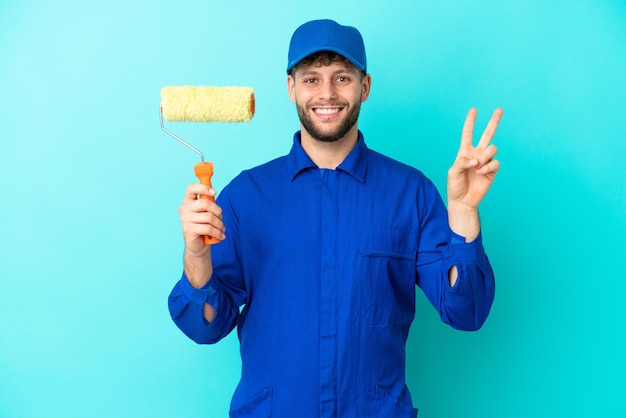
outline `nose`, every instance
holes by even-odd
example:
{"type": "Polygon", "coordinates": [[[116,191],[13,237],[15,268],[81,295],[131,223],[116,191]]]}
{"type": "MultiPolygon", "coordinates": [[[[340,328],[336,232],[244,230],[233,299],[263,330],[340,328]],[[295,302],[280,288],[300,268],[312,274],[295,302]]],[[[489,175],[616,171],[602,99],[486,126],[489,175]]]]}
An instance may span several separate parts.
{"type": "Polygon", "coordinates": [[[337,93],[333,82],[331,81],[327,81],[325,82],[324,82],[321,89],[320,90],[320,98],[326,100],[333,100],[337,98],[337,93]]]}

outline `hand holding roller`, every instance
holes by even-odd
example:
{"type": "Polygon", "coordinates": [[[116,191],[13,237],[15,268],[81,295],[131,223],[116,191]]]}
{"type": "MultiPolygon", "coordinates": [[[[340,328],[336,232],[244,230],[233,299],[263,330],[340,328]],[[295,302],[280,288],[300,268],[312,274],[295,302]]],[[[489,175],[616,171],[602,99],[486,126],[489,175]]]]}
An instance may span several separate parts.
{"type": "MultiPolygon", "coordinates": [[[[211,179],[213,172],[213,163],[209,162],[199,162],[194,167],[194,173],[198,178],[201,184],[207,185],[212,188],[211,179]]],[[[216,237],[204,236],[204,242],[206,245],[215,244],[221,241],[216,237]]],[[[215,202],[215,198],[212,196],[204,195],[200,195],[200,199],[208,199],[215,202]]]]}
{"type": "MultiPolygon", "coordinates": [[[[202,161],[194,166],[194,171],[200,183],[211,186],[211,178],[213,174],[213,163],[204,161],[204,156],[202,152],[174,134],[165,128],[163,120],[173,121],[216,122],[249,122],[253,117],[255,110],[255,101],[253,89],[249,87],[221,87],[199,86],[167,86],[162,88],[161,93],[160,120],[162,130],[198,154],[202,161]]],[[[204,243],[208,245],[220,242],[219,238],[204,236],[204,243]]],[[[201,195],[200,198],[215,200],[212,196],[201,195]]]]}

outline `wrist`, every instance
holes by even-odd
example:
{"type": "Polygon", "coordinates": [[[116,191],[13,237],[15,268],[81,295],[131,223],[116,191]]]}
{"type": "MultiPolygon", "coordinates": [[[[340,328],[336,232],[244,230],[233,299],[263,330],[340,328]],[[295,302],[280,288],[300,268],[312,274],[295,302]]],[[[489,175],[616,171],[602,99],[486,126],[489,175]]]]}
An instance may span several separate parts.
{"type": "Polygon", "coordinates": [[[202,259],[206,257],[208,252],[210,256],[210,251],[211,245],[205,245],[202,241],[201,245],[192,247],[193,246],[185,245],[184,248],[184,258],[197,259],[202,259]]]}
{"type": "Polygon", "coordinates": [[[456,234],[465,237],[465,242],[468,243],[473,241],[480,233],[480,222],[478,208],[469,206],[460,202],[450,201],[448,207],[448,220],[450,229],[456,234]]]}
{"type": "Polygon", "coordinates": [[[209,281],[212,275],[212,262],[210,249],[211,245],[207,245],[200,251],[196,252],[186,247],[184,254],[184,270],[188,280],[191,285],[196,288],[201,288],[209,281]]]}

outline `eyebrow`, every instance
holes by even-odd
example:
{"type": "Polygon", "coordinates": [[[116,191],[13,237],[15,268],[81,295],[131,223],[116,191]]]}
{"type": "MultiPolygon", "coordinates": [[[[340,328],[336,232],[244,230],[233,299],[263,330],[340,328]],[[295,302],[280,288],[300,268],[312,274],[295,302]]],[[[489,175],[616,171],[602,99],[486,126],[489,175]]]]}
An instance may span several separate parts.
{"type": "MultiPolygon", "coordinates": [[[[335,77],[337,75],[344,74],[353,75],[353,71],[346,67],[346,68],[341,69],[337,70],[332,73],[335,77]]],[[[317,75],[321,72],[320,71],[312,69],[308,69],[310,70],[306,70],[302,71],[301,76],[306,76],[317,75]]]]}

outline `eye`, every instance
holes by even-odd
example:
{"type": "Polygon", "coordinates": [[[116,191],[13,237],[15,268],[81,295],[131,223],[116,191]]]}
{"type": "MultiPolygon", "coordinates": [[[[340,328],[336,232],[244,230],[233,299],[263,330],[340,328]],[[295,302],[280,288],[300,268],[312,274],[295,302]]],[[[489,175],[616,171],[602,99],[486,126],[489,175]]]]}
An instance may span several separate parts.
{"type": "Polygon", "coordinates": [[[311,78],[307,78],[303,79],[303,83],[306,84],[312,84],[316,83],[317,79],[315,78],[309,77],[311,78]]]}
{"type": "Polygon", "coordinates": [[[345,76],[338,76],[337,79],[338,82],[341,83],[349,83],[351,79],[349,77],[345,76]]]}

